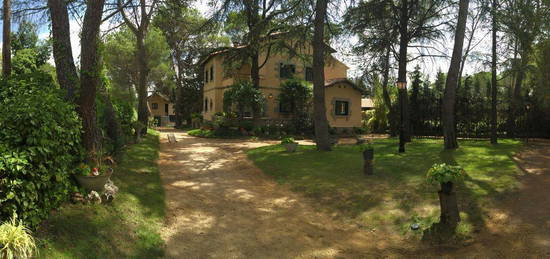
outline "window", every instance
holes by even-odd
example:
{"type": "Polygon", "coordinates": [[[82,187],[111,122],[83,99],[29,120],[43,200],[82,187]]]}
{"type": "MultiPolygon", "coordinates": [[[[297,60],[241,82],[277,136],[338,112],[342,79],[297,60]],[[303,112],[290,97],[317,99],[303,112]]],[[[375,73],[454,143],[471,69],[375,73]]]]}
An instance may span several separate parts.
{"type": "Polygon", "coordinates": [[[213,81],[214,79],[214,69],[212,65],[210,68],[210,81],[213,81]]]}
{"type": "Polygon", "coordinates": [[[350,115],[349,114],[349,102],[345,101],[335,101],[335,115],[344,116],[350,115]]]}
{"type": "Polygon", "coordinates": [[[283,78],[287,79],[292,78],[296,70],[295,65],[291,64],[285,64],[281,63],[280,66],[280,77],[283,78]]]}
{"type": "Polygon", "coordinates": [[[153,110],[157,110],[158,108],[158,103],[152,103],[152,108],[153,110]]]}
{"type": "Polygon", "coordinates": [[[210,103],[210,110],[213,110],[213,102],[211,98],[210,103]]]}
{"type": "Polygon", "coordinates": [[[164,106],[165,110],[166,115],[170,114],[169,113],[169,104],[165,104],[165,108],[164,106]]]}
{"type": "Polygon", "coordinates": [[[313,71],[312,67],[306,67],[305,72],[305,80],[311,82],[313,81],[313,71]]]}
{"type": "Polygon", "coordinates": [[[204,102],[204,111],[207,112],[208,110],[208,99],[206,98],[204,102]]]}
{"type": "Polygon", "coordinates": [[[209,70],[205,71],[205,83],[208,83],[209,79],[208,71],[209,70]]]}
{"type": "Polygon", "coordinates": [[[282,113],[288,113],[292,112],[293,108],[291,103],[287,102],[279,102],[279,112],[282,113]]]}

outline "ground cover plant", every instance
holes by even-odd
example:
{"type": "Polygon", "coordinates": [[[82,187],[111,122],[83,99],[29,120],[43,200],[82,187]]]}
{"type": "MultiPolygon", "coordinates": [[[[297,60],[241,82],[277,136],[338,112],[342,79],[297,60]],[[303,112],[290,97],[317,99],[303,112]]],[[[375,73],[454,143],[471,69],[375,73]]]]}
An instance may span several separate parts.
{"type": "Polygon", "coordinates": [[[158,133],[151,131],[139,144],[132,145],[127,149],[122,161],[115,169],[112,179],[120,190],[113,202],[108,204],[88,205],[67,204],[56,211],[44,222],[37,234],[40,251],[39,256],[43,258],[126,258],[130,257],[145,258],[155,258],[163,256],[163,242],[159,234],[164,220],[164,192],[161,185],[156,160],[158,159],[159,145],[158,133]]]}
{"type": "Polygon", "coordinates": [[[277,182],[288,186],[293,190],[311,198],[322,210],[326,210],[370,230],[382,229],[412,236],[418,236],[433,223],[438,221],[439,213],[439,204],[437,194],[437,187],[426,182],[426,173],[433,164],[444,162],[462,166],[467,173],[463,183],[457,186],[458,199],[462,220],[456,231],[460,237],[468,237],[483,227],[483,209],[493,200],[513,190],[517,185],[516,177],[518,171],[511,157],[522,146],[518,141],[504,140],[498,145],[494,146],[485,141],[460,141],[461,148],[454,151],[442,151],[442,140],[416,140],[409,144],[409,152],[402,154],[396,153],[396,139],[375,140],[373,146],[375,151],[374,166],[376,174],[365,178],[362,172],[362,157],[358,146],[350,145],[336,146],[332,152],[317,152],[315,146],[303,146],[295,153],[286,153],[281,145],[268,146],[250,150],[247,155],[267,174],[273,177],[277,182]],[[418,223],[421,228],[417,231],[410,230],[410,224],[418,223]]]}

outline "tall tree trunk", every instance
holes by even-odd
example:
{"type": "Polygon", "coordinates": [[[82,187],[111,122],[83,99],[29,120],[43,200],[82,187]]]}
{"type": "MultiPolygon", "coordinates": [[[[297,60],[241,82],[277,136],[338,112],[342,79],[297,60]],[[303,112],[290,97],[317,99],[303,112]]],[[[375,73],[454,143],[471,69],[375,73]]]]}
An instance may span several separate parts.
{"type": "Polygon", "coordinates": [[[325,87],[325,80],[324,69],[325,65],[324,54],[324,29],[328,0],[317,0],[315,9],[314,30],[313,43],[312,41],[313,51],[313,74],[314,92],[313,90],[314,98],[314,116],[315,138],[318,150],[325,151],[330,151],[331,147],[329,138],[328,123],[326,116],[325,87]]]}
{"type": "Polygon", "coordinates": [[[491,135],[490,140],[492,144],[497,144],[498,140],[497,139],[497,93],[497,28],[497,22],[496,13],[498,4],[496,0],[492,0],[492,51],[491,74],[491,135]]]}
{"type": "Polygon", "coordinates": [[[510,110],[508,120],[508,137],[515,137],[517,132],[516,122],[517,116],[521,113],[522,99],[521,94],[521,90],[523,82],[525,75],[525,68],[527,65],[527,54],[523,53],[521,55],[519,67],[517,73],[515,80],[514,87],[510,104],[510,110]]]}
{"type": "Polygon", "coordinates": [[[397,136],[397,115],[394,107],[392,107],[391,98],[388,89],[389,78],[390,62],[390,56],[391,50],[389,46],[388,46],[385,53],[383,65],[384,65],[383,70],[383,74],[382,91],[384,103],[388,111],[388,118],[390,129],[390,136],[397,136]]]}
{"type": "Polygon", "coordinates": [[[455,115],[456,90],[460,69],[465,34],[465,30],[469,4],[469,0],[460,0],[459,5],[459,15],[454,40],[454,47],[446,82],[443,103],[443,123],[444,145],[444,149],[454,149],[458,148],[458,145],[455,127],[456,126],[455,115]]]}
{"type": "Polygon", "coordinates": [[[145,44],[145,34],[141,29],[136,36],[136,56],[138,68],[138,84],[137,88],[138,94],[138,121],[142,123],[145,126],[140,134],[144,136],[147,132],[149,113],[147,102],[147,81],[149,70],[147,62],[147,54],[145,44]]]}
{"type": "Polygon", "coordinates": [[[407,142],[407,132],[408,128],[406,112],[407,106],[406,100],[408,99],[407,94],[406,86],[407,78],[407,50],[409,41],[408,30],[408,0],[401,0],[401,10],[399,31],[400,33],[399,51],[398,70],[398,83],[402,83],[404,87],[399,87],[399,94],[400,120],[399,147],[399,152],[405,152],[405,142],[407,142]]]}
{"type": "Polygon", "coordinates": [[[4,0],[3,3],[3,43],[2,56],[3,56],[2,63],[3,75],[6,79],[11,73],[11,0],[4,0]]]}
{"type": "Polygon", "coordinates": [[[93,161],[94,157],[93,154],[98,151],[99,147],[97,130],[95,104],[97,89],[100,83],[100,68],[99,40],[99,34],[104,4],[104,0],[87,1],[87,6],[83,22],[81,44],[81,88],[79,102],[79,112],[82,119],[83,127],[83,145],[89,156],[88,159],[93,161]]]}
{"type": "Polygon", "coordinates": [[[253,50],[251,56],[251,80],[254,87],[255,88],[259,89],[260,87],[260,75],[259,58],[259,54],[257,50],[253,50]]]}
{"type": "Polygon", "coordinates": [[[59,84],[66,92],[66,99],[69,101],[74,101],[76,88],[79,80],[75,64],[73,58],[70,37],[70,25],[66,1],[62,0],[48,0],[48,5],[52,22],[53,50],[53,55],[56,67],[56,72],[59,84]]]}

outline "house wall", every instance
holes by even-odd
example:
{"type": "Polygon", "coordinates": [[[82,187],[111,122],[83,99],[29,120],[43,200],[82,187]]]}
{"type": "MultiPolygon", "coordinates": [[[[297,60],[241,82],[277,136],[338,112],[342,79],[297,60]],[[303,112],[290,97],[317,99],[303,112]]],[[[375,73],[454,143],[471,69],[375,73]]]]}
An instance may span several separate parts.
{"type": "MultiPolygon", "coordinates": [[[[306,68],[312,63],[296,58],[289,58],[284,55],[272,53],[266,64],[260,69],[260,85],[261,90],[264,94],[266,101],[264,108],[263,118],[278,119],[290,118],[290,114],[280,113],[279,108],[278,96],[280,93],[280,86],[286,79],[279,76],[279,67],[281,63],[288,64],[294,64],[297,68],[293,77],[304,80],[306,68]]],[[[238,80],[250,80],[250,65],[246,64],[242,66],[239,70],[228,76],[224,70],[223,59],[223,55],[218,55],[211,58],[204,64],[205,70],[209,70],[209,80],[204,86],[204,96],[202,101],[203,111],[203,117],[207,120],[211,120],[215,112],[223,112],[223,92],[230,86],[238,80]],[[214,73],[214,79],[210,81],[210,68],[213,67],[214,73]],[[208,100],[208,110],[204,109],[205,100],[208,100]]],[[[326,96],[327,104],[327,118],[332,127],[361,127],[361,94],[350,86],[344,85],[339,88],[338,86],[327,88],[326,96]],[[351,99],[350,106],[351,114],[345,118],[334,116],[334,109],[331,103],[335,98],[351,99]]],[[[325,73],[325,79],[347,78],[347,73],[348,67],[344,64],[331,56],[326,60],[325,73]]],[[[260,60],[261,64],[265,58],[265,55],[261,55],[260,60]]]]}
{"type": "Polygon", "coordinates": [[[343,128],[361,127],[362,123],[361,122],[361,97],[362,97],[361,93],[348,84],[343,83],[341,84],[337,84],[326,88],[325,96],[327,119],[331,127],[345,127],[343,128]],[[347,116],[340,116],[335,114],[335,101],[338,100],[345,101],[349,101],[349,112],[347,116]]]}
{"type": "Polygon", "coordinates": [[[167,101],[163,98],[158,95],[153,95],[148,98],[148,102],[151,112],[151,116],[162,116],[175,115],[174,109],[174,105],[167,101]],[[169,112],[170,113],[166,114],[165,109],[165,104],[169,105],[169,112]],[[157,109],[153,109],[153,103],[157,103],[158,104],[158,108],[157,109]]]}

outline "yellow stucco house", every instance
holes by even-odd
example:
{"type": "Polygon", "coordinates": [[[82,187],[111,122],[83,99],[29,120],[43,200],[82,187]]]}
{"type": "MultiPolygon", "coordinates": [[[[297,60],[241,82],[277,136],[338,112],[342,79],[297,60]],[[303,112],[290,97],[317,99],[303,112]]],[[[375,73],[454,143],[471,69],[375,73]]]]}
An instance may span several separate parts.
{"type": "MultiPolygon", "coordinates": [[[[348,67],[331,55],[326,59],[325,75],[326,83],[325,98],[327,114],[327,119],[331,127],[340,128],[346,128],[361,127],[361,105],[362,91],[357,86],[347,79],[347,73],[348,67]]],[[[272,53],[266,63],[260,70],[260,88],[264,95],[266,101],[262,120],[280,120],[289,118],[289,111],[285,111],[278,101],[281,84],[286,80],[293,78],[311,81],[313,76],[311,65],[302,59],[296,57],[290,58],[285,55],[272,53]]],[[[205,120],[212,120],[215,113],[223,111],[223,103],[224,91],[237,81],[250,80],[250,65],[246,64],[228,74],[224,65],[224,51],[219,51],[211,54],[201,62],[204,67],[203,108],[202,114],[205,120]]],[[[265,53],[260,55],[260,60],[265,60],[265,53]]],[[[336,52],[330,48],[331,54],[336,52]]]]}
{"type": "Polygon", "coordinates": [[[170,99],[162,94],[156,92],[152,94],[147,98],[148,107],[150,112],[150,116],[154,118],[157,122],[158,126],[169,126],[175,122],[175,115],[174,106],[170,99]]]}

